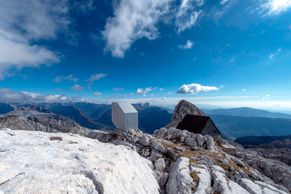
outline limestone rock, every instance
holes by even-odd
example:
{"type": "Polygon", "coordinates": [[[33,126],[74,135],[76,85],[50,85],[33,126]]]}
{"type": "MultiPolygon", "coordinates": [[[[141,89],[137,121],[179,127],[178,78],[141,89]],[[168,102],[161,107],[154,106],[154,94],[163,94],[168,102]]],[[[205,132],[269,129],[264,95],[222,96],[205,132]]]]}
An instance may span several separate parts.
{"type": "Polygon", "coordinates": [[[150,142],[150,138],[146,135],[143,135],[138,141],[138,143],[142,145],[143,146],[149,146],[150,142]]]}
{"type": "Polygon", "coordinates": [[[212,151],[216,149],[214,140],[211,136],[207,135],[205,137],[206,141],[206,145],[208,150],[212,150],[212,151]]]}
{"type": "Polygon", "coordinates": [[[199,147],[203,147],[204,143],[204,137],[200,134],[196,134],[196,141],[199,147]]]}
{"type": "Polygon", "coordinates": [[[207,168],[207,166],[203,165],[196,166],[192,165],[191,166],[191,174],[195,173],[194,174],[200,179],[195,181],[198,181],[198,185],[195,189],[195,194],[206,194],[211,193],[211,175],[207,168]]]}
{"type": "Polygon", "coordinates": [[[151,139],[150,142],[150,146],[154,149],[162,153],[166,153],[167,151],[167,149],[159,142],[157,140],[151,139]]]}
{"type": "Polygon", "coordinates": [[[135,152],[123,146],[116,146],[112,144],[105,144],[98,141],[77,135],[58,133],[57,134],[32,131],[13,131],[13,137],[7,130],[0,130],[1,148],[6,151],[0,153],[0,193],[10,194],[39,193],[45,194],[78,193],[90,193],[94,194],[101,193],[107,194],[116,193],[141,193],[146,194],[159,193],[159,186],[147,161],[141,157],[135,152]],[[51,141],[50,136],[57,136],[62,138],[62,141],[51,141]]]}
{"type": "Polygon", "coordinates": [[[160,171],[164,171],[165,167],[166,167],[166,163],[164,159],[162,158],[160,158],[156,160],[154,166],[155,166],[155,170],[160,171]]]}
{"type": "Polygon", "coordinates": [[[196,140],[190,137],[186,138],[185,144],[191,147],[193,147],[197,146],[196,140]]]}
{"type": "Polygon", "coordinates": [[[166,186],[166,190],[167,194],[191,194],[192,192],[193,185],[193,181],[190,175],[189,163],[189,159],[184,157],[181,157],[177,159],[177,160],[173,165],[171,168],[169,175],[169,178],[166,186]]]}
{"type": "Polygon", "coordinates": [[[217,166],[213,166],[212,173],[212,174],[214,181],[214,191],[219,192],[217,193],[228,194],[238,193],[241,194],[249,194],[249,192],[245,189],[235,182],[227,178],[224,171],[221,167],[217,166]]]}

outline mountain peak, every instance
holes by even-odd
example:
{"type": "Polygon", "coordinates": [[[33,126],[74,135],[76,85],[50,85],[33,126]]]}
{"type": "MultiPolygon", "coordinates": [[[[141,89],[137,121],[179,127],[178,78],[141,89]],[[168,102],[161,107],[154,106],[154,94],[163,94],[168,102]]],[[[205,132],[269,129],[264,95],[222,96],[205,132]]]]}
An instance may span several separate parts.
{"type": "Polygon", "coordinates": [[[169,127],[176,127],[179,122],[188,114],[203,116],[205,116],[205,113],[202,111],[200,109],[190,102],[183,99],[177,104],[173,113],[172,121],[166,126],[169,127]]]}

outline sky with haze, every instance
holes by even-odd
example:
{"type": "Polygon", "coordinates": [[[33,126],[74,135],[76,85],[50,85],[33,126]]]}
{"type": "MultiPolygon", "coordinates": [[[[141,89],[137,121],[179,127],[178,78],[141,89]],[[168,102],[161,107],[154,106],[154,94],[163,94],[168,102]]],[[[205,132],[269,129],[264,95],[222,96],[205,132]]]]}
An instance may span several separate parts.
{"type": "Polygon", "coordinates": [[[279,110],[291,110],[291,0],[146,0],[0,0],[0,101],[15,102],[25,102],[84,101],[100,103],[107,103],[113,101],[150,102],[154,104],[167,106],[175,104],[180,99],[187,99],[203,107],[252,107],[279,110]]]}

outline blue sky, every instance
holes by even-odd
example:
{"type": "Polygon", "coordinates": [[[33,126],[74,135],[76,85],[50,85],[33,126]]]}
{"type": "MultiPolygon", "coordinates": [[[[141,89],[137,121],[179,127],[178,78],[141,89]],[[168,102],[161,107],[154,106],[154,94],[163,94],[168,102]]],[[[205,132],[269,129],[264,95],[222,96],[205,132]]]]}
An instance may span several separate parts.
{"type": "Polygon", "coordinates": [[[247,106],[271,109],[291,110],[291,0],[223,0],[219,1],[201,0],[81,0],[77,1],[61,0],[22,0],[0,1],[0,101],[81,101],[106,102],[118,100],[128,100],[134,102],[150,102],[163,105],[175,104],[179,99],[184,98],[206,107],[226,107],[247,106]]]}

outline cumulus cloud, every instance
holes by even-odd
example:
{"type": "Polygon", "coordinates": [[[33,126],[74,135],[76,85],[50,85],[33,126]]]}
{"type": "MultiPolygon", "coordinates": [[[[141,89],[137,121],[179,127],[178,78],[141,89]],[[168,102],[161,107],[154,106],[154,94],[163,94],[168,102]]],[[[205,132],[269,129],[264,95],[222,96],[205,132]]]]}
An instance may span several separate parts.
{"type": "Polygon", "coordinates": [[[150,87],[146,87],[148,88],[138,88],[136,92],[136,94],[146,96],[147,94],[148,93],[152,91],[154,89],[150,87]]]}
{"type": "Polygon", "coordinates": [[[83,90],[83,87],[80,85],[78,84],[76,84],[72,86],[71,89],[77,91],[83,90]]]}
{"type": "Polygon", "coordinates": [[[200,84],[196,83],[191,83],[193,84],[185,84],[180,87],[177,92],[177,93],[184,94],[196,94],[202,92],[206,92],[219,90],[219,88],[214,86],[204,86],[200,84]]]}
{"type": "Polygon", "coordinates": [[[146,38],[150,40],[156,39],[159,35],[158,24],[164,22],[174,25],[179,33],[191,28],[196,24],[199,17],[202,13],[202,9],[201,8],[204,3],[204,0],[183,0],[179,1],[169,0],[120,0],[118,4],[114,8],[114,14],[112,17],[108,18],[103,33],[103,37],[106,42],[106,46],[105,50],[109,50],[114,57],[124,57],[125,52],[128,50],[135,41],[142,38],[146,38]]]}
{"type": "Polygon", "coordinates": [[[5,75],[11,68],[20,69],[24,67],[36,67],[42,64],[46,64],[57,63],[59,60],[59,56],[54,52],[45,47],[33,42],[40,40],[55,38],[56,34],[61,28],[64,28],[68,25],[67,14],[66,0],[47,0],[43,1],[27,0],[17,1],[19,0],[10,0],[8,1],[0,1],[0,78],[6,77],[5,75]]]}
{"type": "Polygon", "coordinates": [[[106,42],[106,49],[111,51],[112,55],[116,57],[123,57],[126,50],[130,48],[132,43],[136,40],[144,37],[150,39],[155,39],[158,35],[158,31],[156,25],[161,19],[161,18],[169,9],[170,4],[172,0],[121,0],[118,5],[114,9],[114,16],[108,19],[105,28],[103,32],[103,36],[106,42]]]}
{"type": "Polygon", "coordinates": [[[191,49],[193,46],[193,42],[191,40],[187,40],[185,44],[177,46],[181,49],[191,49]]]}
{"type": "Polygon", "coordinates": [[[267,2],[262,5],[262,9],[266,11],[267,13],[267,15],[276,15],[288,10],[289,9],[291,8],[291,0],[267,0],[267,2]]]}
{"type": "Polygon", "coordinates": [[[70,99],[68,97],[64,95],[54,94],[44,95],[39,93],[24,91],[18,92],[8,89],[2,89],[4,88],[0,89],[0,101],[5,102],[15,103],[34,102],[53,102],[66,101],[70,99]]]}
{"type": "Polygon", "coordinates": [[[200,8],[204,3],[204,1],[202,0],[182,0],[177,12],[176,17],[176,21],[177,31],[180,32],[184,31],[191,28],[191,27],[195,25],[199,17],[202,13],[202,11],[200,8]]]}
{"type": "Polygon", "coordinates": [[[71,74],[70,74],[66,76],[58,76],[54,78],[56,79],[52,80],[57,83],[64,81],[68,81],[77,82],[78,80],[79,79],[75,77],[71,74]]]}

